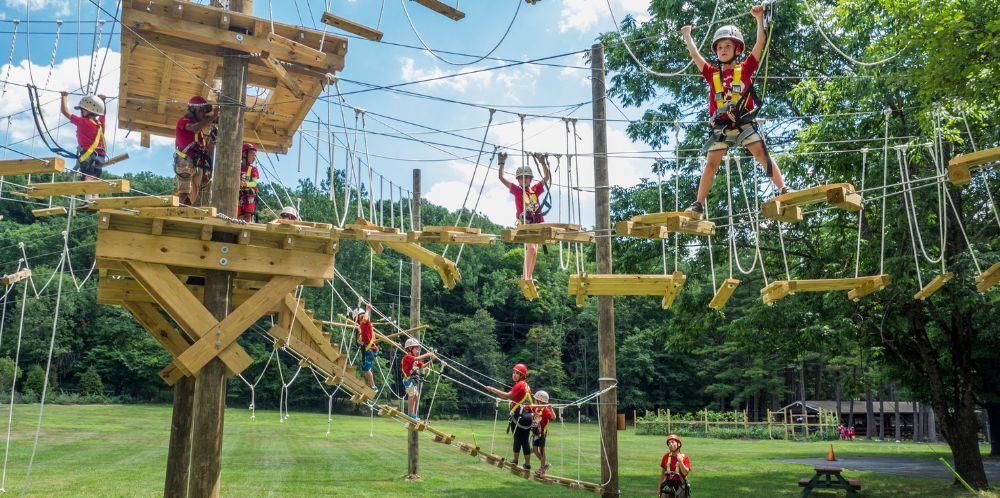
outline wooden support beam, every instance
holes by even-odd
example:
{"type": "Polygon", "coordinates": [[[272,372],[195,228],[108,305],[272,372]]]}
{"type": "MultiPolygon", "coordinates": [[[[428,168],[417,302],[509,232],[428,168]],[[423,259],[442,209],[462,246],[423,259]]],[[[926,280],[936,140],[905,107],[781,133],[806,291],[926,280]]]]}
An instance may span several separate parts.
{"type": "Polygon", "coordinates": [[[719,288],[711,301],[710,301],[709,306],[711,309],[720,310],[724,308],[726,304],[733,294],[738,285],[741,283],[739,279],[727,278],[719,288]]]}
{"type": "Polygon", "coordinates": [[[65,171],[65,164],[63,158],[59,157],[53,157],[51,158],[36,159],[32,158],[5,160],[0,161],[0,176],[10,176],[26,174],[60,173],[65,171]]]}
{"type": "Polygon", "coordinates": [[[299,99],[305,98],[306,94],[294,79],[288,73],[286,69],[282,66],[280,62],[268,53],[266,52],[261,54],[260,61],[274,73],[278,81],[282,83],[293,95],[299,99]]]}
{"type": "Polygon", "coordinates": [[[138,216],[148,218],[178,217],[196,219],[215,218],[217,214],[216,208],[212,207],[143,207],[138,209],[138,216]]]}
{"type": "Polygon", "coordinates": [[[120,180],[80,181],[41,183],[34,183],[27,186],[26,196],[30,198],[43,198],[53,196],[75,196],[93,194],[106,194],[127,193],[131,190],[129,180],[120,180]]]}
{"type": "Polygon", "coordinates": [[[140,146],[147,149],[151,147],[151,134],[148,132],[140,132],[140,146]]]}
{"type": "Polygon", "coordinates": [[[458,21],[464,18],[465,14],[461,11],[438,0],[410,0],[447,17],[453,20],[458,21]]]}
{"type": "Polygon", "coordinates": [[[92,205],[97,209],[118,209],[135,208],[158,207],[175,207],[179,206],[179,200],[177,196],[170,195],[168,196],[144,196],[122,197],[114,197],[100,198],[94,201],[92,205]]]}
{"type": "Polygon", "coordinates": [[[30,277],[32,275],[32,271],[29,269],[23,269],[11,274],[4,275],[0,281],[4,286],[9,286],[15,283],[30,277]]]}
{"type": "Polygon", "coordinates": [[[949,180],[956,185],[961,185],[971,182],[971,176],[970,168],[993,162],[1000,161],[1000,147],[995,147],[970,153],[957,155],[950,160],[948,164],[948,170],[949,180]]]}
{"type": "Polygon", "coordinates": [[[163,61],[161,65],[161,76],[157,95],[162,98],[157,102],[157,114],[164,114],[166,110],[167,100],[161,97],[169,95],[169,91],[174,63],[168,55],[164,54],[163,61]]]}
{"type": "Polygon", "coordinates": [[[382,31],[366,26],[342,17],[335,15],[330,12],[324,12],[321,22],[347,32],[352,33],[367,39],[374,41],[381,41],[383,35],[382,31]]]}
{"type": "Polygon", "coordinates": [[[59,206],[59,207],[46,208],[36,209],[32,210],[32,214],[37,218],[60,215],[64,215],[68,213],[67,209],[64,207],[59,206]]]}
{"type": "Polygon", "coordinates": [[[976,288],[980,292],[987,292],[999,282],[1000,282],[1000,262],[994,264],[981,274],[975,277],[976,288]]]}
{"type": "Polygon", "coordinates": [[[915,300],[926,300],[944,286],[944,284],[953,279],[955,275],[953,272],[946,272],[937,275],[913,296],[915,300]]]}

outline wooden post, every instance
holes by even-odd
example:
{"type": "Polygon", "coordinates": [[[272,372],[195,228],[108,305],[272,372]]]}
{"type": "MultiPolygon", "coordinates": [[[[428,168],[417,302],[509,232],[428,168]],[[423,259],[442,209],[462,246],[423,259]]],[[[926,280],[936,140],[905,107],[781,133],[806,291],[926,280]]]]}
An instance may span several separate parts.
{"type": "MultiPolygon", "coordinates": [[[[411,258],[410,323],[409,328],[414,328],[420,326],[421,286],[421,262],[411,258]]],[[[407,478],[411,480],[419,479],[418,467],[419,461],[419,431],[413,430],[408,431],[407,451],[407,478]]],[[[420,213],[421,185],[421,169],[413,169],[412,176],[412,230],[421,230],[420,213]]],[[[412,333],[419,340],[421,331],[417,330],[412,333]]]]}
{"type": "Polygon", "coordinates": [[[767,412],[767,419],[768,437],[769,439],[773,439],[772,434],[772,413],[770,409],[768,407],[767,412]]]}
{"type": "MultiPolygon", "coordinates": [[[[223,56],[223,74],[220,101],[220,114],[211,195],[211,205],[219,213],[235,218],[237,213],[243,130],[243,107],[245,100],[248,60],[242,52],[226,50],[223,56]]],[[[221,459],[226,391],[225,365],[216,357],[201,369],[196,376],[190,473],[188,493],[192,498],[217,497],[220,491],[221,459]]],[[[204,297],[205,306],[217,319],[222,320],[228,315],[231,298],[232,272],[209,271],[206,275],[204,297]]],[[[253,0],[229,0],[229,10],[250,14],[253,10],[253,0]]],[[[224,239],[228,234],[217,233],[213,235],[213,241],[232,242],[224,239]]],[[[221,0],[213,0],[212,5],[223,7],[221,0]]]]}
{"type": "Polygon", "coordinates": [[[668,433],[672,433],[671,413],[670,409],[668,407],[667,411],[667,415],[668,433]]]}
{"type": "Polygon", "coordinates": [[[789,433],[788,415],[789,411],[787,409],[783,409],[783,421],[784,433],[784,437],[786,441],[789,439],[789,433]]]}
{"type": "Polygon", "coordinates": [[[194,402],[195,382],[194,377],[186,376],[177,381],[174,386],[173,410],[171,424],[171,428],[167,458],[167,465],[164,489],[164,498],[186,498],[191,452],[192,407],[194,402]]]}
{"type": "Polygon", "coordinates": [[[749,427],[749,423],[748,412],[746,408],[745,407],[744,414],[744,423],[745,433],[749,439],[750,434],[749,427]]]}
{"type": "MultiPolygon", "coordinates": [[[[602,462],[601,467],[604,497],[610,498],[619,496],[617,434],[615,423],[617,408],[616,347],[615,336],[614,306],[612,296],[598,296],[598,327],[599,385],[602,390],[608,389],[600,398],[599,412],[604,450],[601,454],[602,462]]],[[[604,64],[604,48],[597,42],[591,49],[594,167],[596,230],[603,235],[611,230],[607,149],[606,95],[604,64]]],[[[612,274],[611,238],[607,237],[598,237],[596,244],[596,261],[598,274],[612,274]]]]}
{"type": "Polygon", "coordinates": [[[708,409],[707,406],[704,410],[704,426],[706,438],[708,435],[708,429],[709,431],[708,422],[708,409]]]}
{"type": "Polygon", "coordinates": [[[637,410],[635,409],[633,409],[633,427],[636,427],[637,415],[637,410]]]}

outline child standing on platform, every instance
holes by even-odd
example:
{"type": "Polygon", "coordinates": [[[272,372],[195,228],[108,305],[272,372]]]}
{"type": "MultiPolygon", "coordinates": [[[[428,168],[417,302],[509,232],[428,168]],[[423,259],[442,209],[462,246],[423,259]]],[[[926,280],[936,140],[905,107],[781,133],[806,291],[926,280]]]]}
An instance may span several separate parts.
{"type": "Polygon", "coordinates": [[[531,406],[534,414],[534,430],[533,450],[535,455],[539,460],[540,466],[536,473],[543,476],[551,465],[547,462],[545,450],[547,437],[548,423],[555,418],[555,416],[550,406],[548,406],[549,396],[545,390],[539,390],[535,396],[535,405],[531,406]]]}
{"type": "MultiPolygon", "coordinates": [[[[76,169],[82,181],[99,181],[102,173],[102,169],[107,160],[104,132],[105,126],[105,103],[106,97],[102,95],[85,95],[74,109],[81,111],[79,116],[70,113],[67,102],[69,93],[64,91],[61,95],[61,113],[76,127],[78,159],[76,169]]],[[[97,198],[97,194],[86,194],[85,200],[90,201],[97,198]]]]}

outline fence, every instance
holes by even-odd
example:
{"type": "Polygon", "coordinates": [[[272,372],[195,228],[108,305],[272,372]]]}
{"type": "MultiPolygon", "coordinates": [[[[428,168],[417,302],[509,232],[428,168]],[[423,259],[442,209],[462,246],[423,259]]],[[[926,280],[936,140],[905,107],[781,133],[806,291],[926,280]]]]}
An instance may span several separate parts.
{"type": "Polygon", "coordinates": [[[692,414],[676,414],[668,410],[647,411],[645,415],[635,418],[636,434],[655,435],[665,435],[673,433],[690,436],[713,437],[724,439],[773,439],[796,440],[815,440],[838,439],[836,414],[821,410],[817,413],[793,413],[789,411],[767,411],[766,421],[750,421],[746,411],[723,412],[712,412],[708,410],[702,410],[692,414]]]}

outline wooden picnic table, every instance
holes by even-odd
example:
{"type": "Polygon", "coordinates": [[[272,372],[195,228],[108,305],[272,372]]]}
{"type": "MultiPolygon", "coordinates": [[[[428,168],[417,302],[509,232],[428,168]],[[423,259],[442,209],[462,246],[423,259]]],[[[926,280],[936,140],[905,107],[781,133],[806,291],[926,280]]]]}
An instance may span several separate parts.
{"type": "Polygon", "coordinates": [[[845,478],[841,475],[843,468],[833,467],[816,466],[814,469],[815,473],[812,478],[803,478],[798,481],[799,486],[804,488],[802,492],[802,497],[808,497],[814,489],[842,489],[847,491],[847,496],[857,497],[862,484],[858,480],[845,478]]]}

